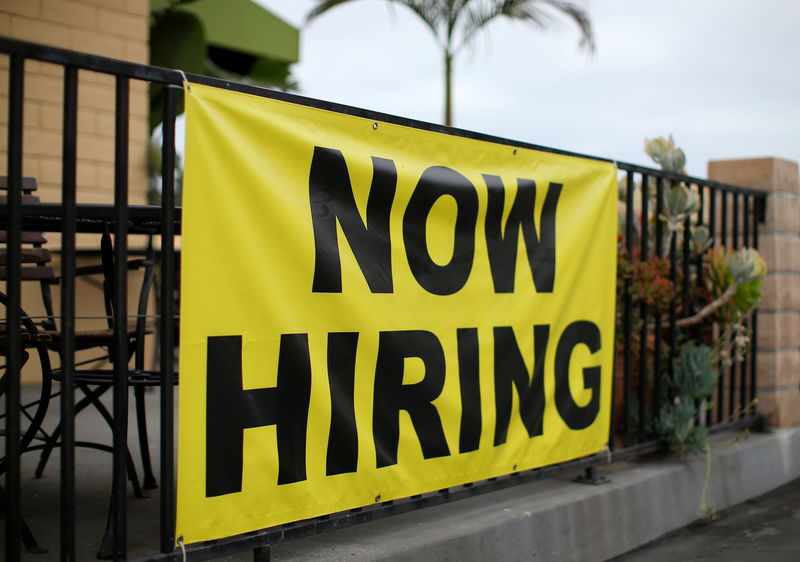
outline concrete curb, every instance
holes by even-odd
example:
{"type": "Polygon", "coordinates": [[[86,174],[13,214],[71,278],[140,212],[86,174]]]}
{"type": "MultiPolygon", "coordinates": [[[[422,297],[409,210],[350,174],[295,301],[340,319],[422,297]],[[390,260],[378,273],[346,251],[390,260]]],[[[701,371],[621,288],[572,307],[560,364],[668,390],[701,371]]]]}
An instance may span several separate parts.
{"type": "MultiPolygon", "coordinates": [[[[622,554],[701,518],[700,502],[706,474],[705,456],[684,460],[669,458],[612,464],[600,468],[600,473],[612,479],[609,484],[594,486],[574,484],[569,477],[543,480],[472,498],[273,546],[270,558],[280,561],[307,560],[475,561],[498,560],[603,560],[622,554]]],[[[755,434],[743,441],[734,444],[735,434],[716,435],[712,439],[712,470],[707,503],[716,510],[722,510],[763,494],[800,476],[800,426],[755,434]]]]}

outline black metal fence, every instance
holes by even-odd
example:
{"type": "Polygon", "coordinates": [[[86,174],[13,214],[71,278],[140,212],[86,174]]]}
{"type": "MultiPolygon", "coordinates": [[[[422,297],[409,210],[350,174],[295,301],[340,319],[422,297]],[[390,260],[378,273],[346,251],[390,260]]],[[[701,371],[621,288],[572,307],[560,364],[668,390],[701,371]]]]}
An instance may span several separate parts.
{"type": "MultiPolygon", "coordinates": [[[[86,372],[74,359],[80,344],[75,324],[76,242],[77,233],[110,230],[115,242],[109,286],[113,341],[109,344],[111,357],[131,357],[133,340],[128,334],[126,266],[130,258],[126,240],[132,234],[147,234],[160,239],[159,256],[160,310],[159,349],[172,350],[176,344],[176,265],[175,236],[180,233],[180,208],[176,208],[172,189],[164,189],[160,207],[130,205],[128,193],[129,100],[132,80],[164,87],[161,183],[172,187],[175,171],[175,111],[180,100],[183,75],[177,71],[134,64],[8,39],[0,37],[0,53],[8,56],[8,104],[7,199],[0,206],[0,221],[6,233],[6,317],[3,338],[6,363],[1,380],[6,404],[3,502],[6,561],[19,560],[27,534],[21,490],[20,456],[34,448],[20,424],[27,412],[21,406],[20,370],[29,350],[44,345],[60,355],[57,376],[61,383],[58,412],[50,411],[60,417],[60,559],[76,559],[75,412],[86,406],[86,398],[76,401],[75,387],[80,387],[86,372]],[[49,203],[23,200],[23,153],[25,66],[28,60],[42,61],[63,67],[63,131],[61,201],[49,203]],[[115,113],[114,204],[76,204],[76,153],[79,69],[113,75],[116,85],[115,113]],[[37,333],[20,307],[24,237],[30,231],[53,231],[61,234],[60,310],[55,312],[59,333],[37,333]]],[[[181,549],[175,547],[174,354],[161,352],[158,369],[152,373],[117,360],[104,381],[114,397],[107,418],[113,425],[113,484],[106,539],[101,549],[108,558],[127,559],[127,467],[128,389],[144,383],[158,388],[160,405],[160,503],[159,540],[143,557],[160,560],[201,559],[252,548],[256,559],[269,559],[269,544],[506,487],[561,471],[594,466],[608,459],[658,447],[661,442],[647,427],[657,412],[666,354],[674,353],[679,337],[676,316],[691,314],[690,270],[703,274],[685,236],[681,248],[673,236],[665,249],[666,236],[661,220],[646,220],[654,212],[660,216],[664,190],[681,183],[699,193],[701,207],[685,219],[687,228],[705,224],[714,244],[756,248],[764,206],[763,195],[750,190],[621,163],[624,229],[620,243],[630,257],[638,250],[641,261],[655,256],[669,261],[671,282],[684,284],[664,317],[652,315],[645,304],[634,306],[631,279],[622,283],[618,308],[619,321],[618,374],[621,388],[614,402],[620,413],[612,419],[609,453],[559,465],[362,508],[181,549]],[[634,374],[647,372],[649,361],[653,364],[652,382],[634,381],[634,374]],[[634,333],[634,315],[641,319],[634,333]]],[[[742,407],[755,397],[756,354],[753,342],[745,362],[732,365],[720,378],[717,405],[703,420],[709,426],[723,426],[734,417],[737,424],[755,422],[755,416],[742,407]]],[[[558,151],[237,84],[192,75],[193,81],[429,130],[554,152],[558,151]]],[[[748,320],[753,333],[756,329],[755,314],[748,320]]]]}
{"type": "MultiPolygon", "coordinates": [[[[653,309],[643,302],[634,304],[633,280],[625,277],[618,285],[617,317],[618,343],[615,388],[616,410],[621,413],[612,420],[611,446],[624,451],[636,445],[655,446],[652,425],[659,412],[665,377],[672,368],[671,360],[686,337],[710,340],[721,337],[719,333],[700,334],[701,328],[679,329],[680,318],[688,318],[698,312],[697,291],[703,287],[704,253],[693,248],[691,230],[703,226],[708,234],[707,245],[713,248],[758,248],[759,224],[764,222],[766,195],[757,191],[618,162],[621,178],[624,215],[621,219],[622,231],[620,238],[621,259],[660,260],[668,269],[668,278],[675,291],[666,311],[653,309]],[[663,217],[665,192],[676,186],[684,186],[698,196],[696,209],[682,220],[684,236],[670,236],[663,217]]],[[[757,314],[756,309],[742,321],[749,335],[741,360],[725,362],[712,401],[700,414],[700,422],[711,428],[742,425],[755,421],[757,314]]]]}

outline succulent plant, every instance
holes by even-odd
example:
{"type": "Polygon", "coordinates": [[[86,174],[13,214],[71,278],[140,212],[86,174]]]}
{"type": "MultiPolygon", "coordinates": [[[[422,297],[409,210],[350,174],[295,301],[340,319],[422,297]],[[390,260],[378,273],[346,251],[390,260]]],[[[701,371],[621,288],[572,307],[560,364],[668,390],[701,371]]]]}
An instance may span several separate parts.
{"type": "Polygon", "coordinates": [[[668,231],[672,233],[682,231],[684,221],[692,214],[697,212],[699,208],[699,199],[696,193],[692,191],[684,185],[677,185],[666,192],[664,196],[663,209],[664,209],[660,219],[665,222],[668,231]]]}
{"type": "Polygon", "coordinates": [[[737,284],[742,285],[749,283],[758,279],[762,279],[766,273],[766,265],[763,259],[755,249],[749,248],[745,248],[738,251],[729,253],[724,261],[731,272],[733,279],[737,284]]]}
{"type": "Polygon", "coordinates": [[[695,255],[700,255],[706,252],[711,246],[713,241],[712,241],[709,230],[707,227],[701,225],[693,228],[691,240],[693,250],[695,255]]]}
{"type": "Polygon", "coordinates": [[[670,134],[667,140],[662,137],[651,139],[645,139],[645,152],[665,171],[677,173],[684,173],[686,158],[683,150],[675,146],[674,137],[670,134]]]}

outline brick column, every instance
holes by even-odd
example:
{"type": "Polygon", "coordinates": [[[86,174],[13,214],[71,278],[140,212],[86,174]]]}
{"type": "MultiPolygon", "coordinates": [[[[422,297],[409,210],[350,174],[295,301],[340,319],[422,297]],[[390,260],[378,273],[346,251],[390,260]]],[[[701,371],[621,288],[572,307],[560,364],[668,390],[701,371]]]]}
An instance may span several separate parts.
{"type": "Polygon", "coordinates": [[[759,251],[767,263],[769,273],[762,284],[763,300],[759,308],[757,346],[758,350],[757,387],[758,409],[765,417],[768,425],[782,427],[800,424],[800,182],[797,163],[777,158],[758,158],[708,162],[709,179],[756,189],[767,193],[766,222],[759,229],[759,251]]]}

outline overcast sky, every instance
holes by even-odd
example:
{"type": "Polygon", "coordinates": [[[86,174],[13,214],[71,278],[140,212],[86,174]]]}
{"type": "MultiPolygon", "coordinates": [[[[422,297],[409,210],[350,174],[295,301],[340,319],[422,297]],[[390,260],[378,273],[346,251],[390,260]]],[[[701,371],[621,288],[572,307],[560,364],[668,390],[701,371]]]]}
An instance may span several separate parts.
{"type": "MultiPolygon", "coordinates": [[[[516,22],[495,21],[477,41],[456,60],[454,74],[454,120],[457,127],[541,145],[652,166],[642,149],[644,138],[672,134],[687,154],[687,172],[705,178],[707,160],[770,155],[800,161],[800,0],[589,0],[587,4],[594,28],[596,51],[593,57],[578,49],[579,29],[563,16],[547,32],[516,22]]],[[[380,0],[360,0],[336,8],[306,26],[304,17],[315,3],[311,0],[256,0],[277,15],[301,28],[301,61],[293,67],[303,95],[432,122],[443,121],[443,71],[440,52],[429,31],[409,10],[380,0]]]]}

